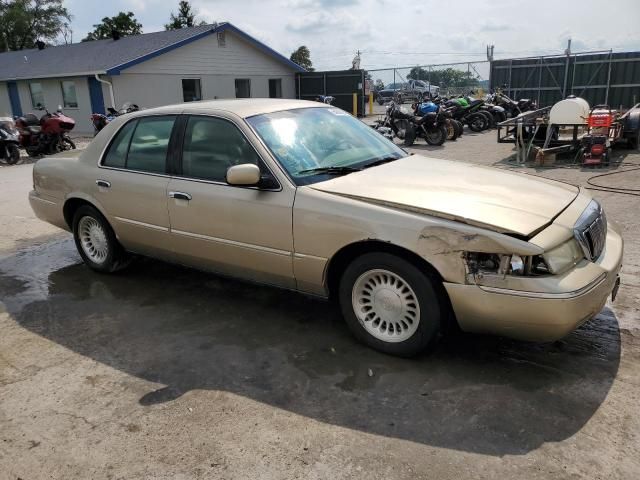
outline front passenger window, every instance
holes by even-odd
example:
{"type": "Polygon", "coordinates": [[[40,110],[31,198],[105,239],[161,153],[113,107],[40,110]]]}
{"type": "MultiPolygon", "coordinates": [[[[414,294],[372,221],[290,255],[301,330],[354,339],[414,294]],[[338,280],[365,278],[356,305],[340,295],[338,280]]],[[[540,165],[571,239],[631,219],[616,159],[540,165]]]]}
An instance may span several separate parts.
{"type": "Polygon", "coordinates": [[[259,164],[258,155],[236,126],[228,121],[217,118],[191,116],[188,121],[184,139],[182,161],[182,175],[186,177],[216,181],[225,182],[227,169],[232,166],[247,163],[259,164]]]}

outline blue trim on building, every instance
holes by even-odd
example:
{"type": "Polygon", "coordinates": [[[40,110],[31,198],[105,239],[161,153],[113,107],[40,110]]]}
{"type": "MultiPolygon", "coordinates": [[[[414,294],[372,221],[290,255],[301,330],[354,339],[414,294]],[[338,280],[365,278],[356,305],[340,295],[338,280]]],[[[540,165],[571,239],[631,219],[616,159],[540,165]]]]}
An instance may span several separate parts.
{"type": "Polygon", "coordinates": [[[193,42],[201,39],[208,35],[229,30],[251,43],[264,53],[281,62],[298,72],[305,72],[306,70],[246,33],[229,23],[224,23],[215,28],[201,33],[140,57],[131,61],[113,67],[106,71],[106,75],[119,75],[124,70],[131,67],[193,42]]]}
{"type": "Polygon", "coordinates": [[[10,81],[5,85],[7,85],[8,93],[12,110],[12,114],[15,116],[22,116],[23,112],[21,106],[17,85],[16,81],[10,81]]]}
{"type": "Polygon", "coordinates": [[[88,77],[88,85],[92,112],[95,113],[105,114],[105,109],[103,93],[102,88],[102,84],[97,81],[95,77],[88,77]]]}

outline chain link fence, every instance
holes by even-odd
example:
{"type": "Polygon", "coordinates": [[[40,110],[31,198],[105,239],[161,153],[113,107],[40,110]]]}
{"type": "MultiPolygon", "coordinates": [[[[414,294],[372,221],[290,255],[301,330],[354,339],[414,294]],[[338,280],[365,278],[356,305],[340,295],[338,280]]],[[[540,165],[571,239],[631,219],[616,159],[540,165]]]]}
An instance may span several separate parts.
{"type": "Polygon", "coordinates": [[[401,90],[413,86],[411,80],[419,80],[418,88],[426,87],[442,96],[453,96],[463,94],[468,94],[471,90],[481,95],[488,91],[489,83],[490,65],[488,61],[462,62],[443,64],[432,64],[382,69],[367,70],[368,78],[373,82],[375,94],[381,90],[385,90],[385,95],[390,90],[401,90]]]}

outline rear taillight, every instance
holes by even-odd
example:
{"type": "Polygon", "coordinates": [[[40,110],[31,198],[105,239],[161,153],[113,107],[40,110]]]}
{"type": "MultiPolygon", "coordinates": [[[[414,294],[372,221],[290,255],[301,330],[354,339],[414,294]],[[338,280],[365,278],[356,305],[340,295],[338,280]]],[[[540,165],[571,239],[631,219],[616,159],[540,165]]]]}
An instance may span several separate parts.
{"type": "Polygon", "coordinates": [[[591,154],[594,155],[599,155],[603,154],[604,150],[604,145],[600,144],[593,144],[591,148],[591,154]]]}

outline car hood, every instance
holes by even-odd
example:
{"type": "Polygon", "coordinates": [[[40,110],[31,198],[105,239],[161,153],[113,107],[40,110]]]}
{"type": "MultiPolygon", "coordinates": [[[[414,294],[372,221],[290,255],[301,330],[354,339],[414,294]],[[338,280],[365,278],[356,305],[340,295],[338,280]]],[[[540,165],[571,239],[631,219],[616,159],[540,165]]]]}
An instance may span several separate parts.
{"type": "Polygon", "coordinates": [[[574,200],[580,191],[575,186],[539,177],[461,162],[414,155],[405,158],[326,181],[310,185],[314,189],[377,204],[454,220],[504,233],[510,233],[530,237],[548,224],[574,200]]]}

